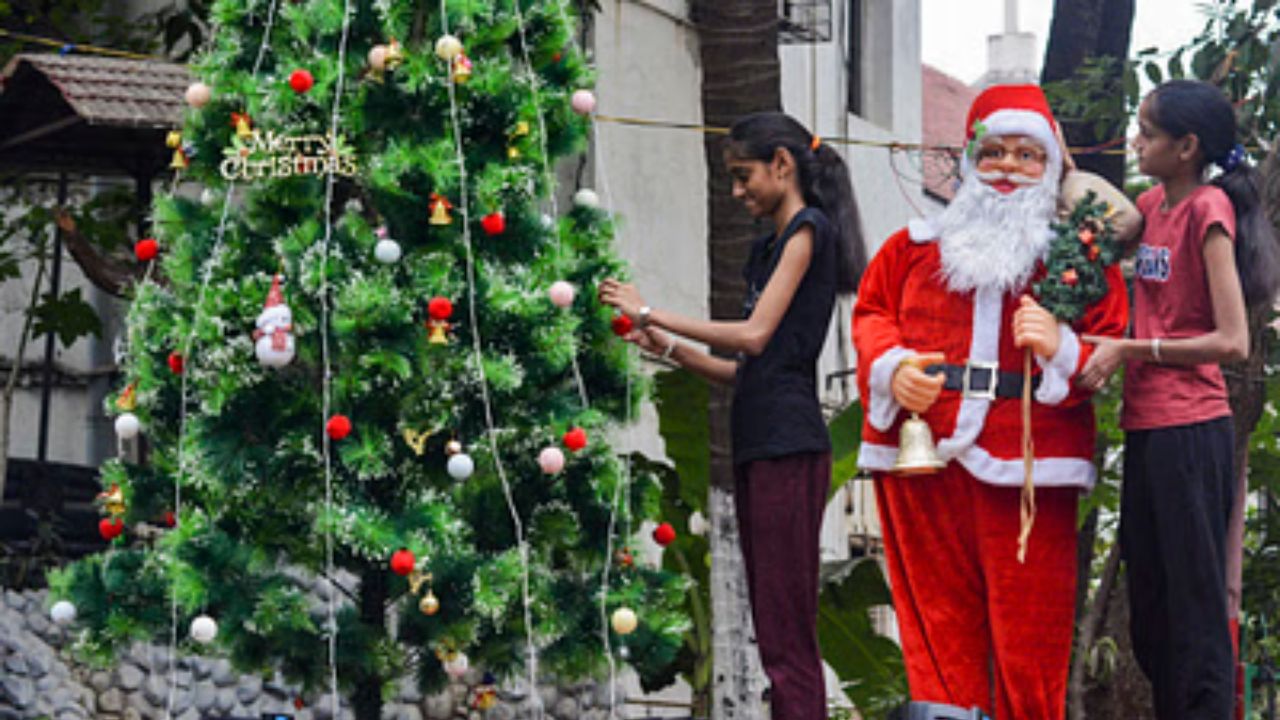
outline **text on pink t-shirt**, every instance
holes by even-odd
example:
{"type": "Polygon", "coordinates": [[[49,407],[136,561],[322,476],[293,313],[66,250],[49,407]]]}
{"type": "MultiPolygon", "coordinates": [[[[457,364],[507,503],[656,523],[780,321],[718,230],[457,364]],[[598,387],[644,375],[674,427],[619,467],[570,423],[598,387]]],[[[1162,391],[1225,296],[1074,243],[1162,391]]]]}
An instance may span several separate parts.
{"type": "MultiPolygon", "coordinates": [[[[1172,208],[1164,209],[1165,190],[1160,184],[1142,194],[1136,203],[1146,222],[1136,257],[1133,290],[1133,337],[1138,339],[1194,337],[1214,331],[1213,310],[1203,253],[1206,234],[1216,223],[1234,242],[1236,230],[1234,209],[1226,193],[1215,185],[1202,184],[1172,208]]],[[[1226,386],[1218,363],[1187,366],[1129,360],[1126,372],[1121,426],[1128,431],[1185,425],[1230,415],[1226,386]]]]}

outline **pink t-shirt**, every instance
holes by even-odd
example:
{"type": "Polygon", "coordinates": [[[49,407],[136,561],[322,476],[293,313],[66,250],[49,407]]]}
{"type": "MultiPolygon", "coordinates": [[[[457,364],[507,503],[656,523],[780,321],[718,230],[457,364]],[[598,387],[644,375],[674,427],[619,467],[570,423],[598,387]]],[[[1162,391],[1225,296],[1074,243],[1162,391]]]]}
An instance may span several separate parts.
{"type": "MultiPolygon", "coordinates": [[[[1166,191],[1160,184],[1139,196],[1136,204],[1146,223],[1136,258],[1133,291],[1133,337],[1137,339],[1194,337],[1214,331],[1213,310],[1203,254],[1205,236],[1211,227],[1218,224],[1234,242],[1236,227],[1234,209],[1226,193],[1214,185],[1201,185],[1171,209],[1162,209],[1166,191]]],[[[1226,386],[1218,363],[1190,366],[1131,361],[1127,364],[1121,425],[1128,431],[1186,425],[1230,415],[1226,386]]]]}

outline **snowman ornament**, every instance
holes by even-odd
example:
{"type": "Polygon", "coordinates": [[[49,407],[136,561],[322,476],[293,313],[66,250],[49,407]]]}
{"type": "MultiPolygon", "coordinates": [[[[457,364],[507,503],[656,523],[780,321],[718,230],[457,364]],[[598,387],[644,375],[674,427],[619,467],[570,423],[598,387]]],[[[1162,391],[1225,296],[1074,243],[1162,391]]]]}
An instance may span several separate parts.
{"type": "Polygon", "coordinates": [[[256,321],[256,328],[253,334],[255,341],[255,353],[260,363],[267,367],[278,368],[289,364],[295,355],[295,341],[292,331],[292,316],[290,308],[284,303],[281,290],[281,276],[277,273],[273,278],[263,309],[256,321]]]}

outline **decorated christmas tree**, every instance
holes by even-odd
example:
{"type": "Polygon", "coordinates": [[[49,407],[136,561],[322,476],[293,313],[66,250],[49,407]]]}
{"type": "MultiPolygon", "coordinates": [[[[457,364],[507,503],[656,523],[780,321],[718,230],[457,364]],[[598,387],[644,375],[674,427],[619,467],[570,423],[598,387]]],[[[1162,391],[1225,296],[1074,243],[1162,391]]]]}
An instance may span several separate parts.
{"type": "Polygon", "coordinates": [[[80,629],[78,650],[104,660],[135,639],[175,644],[185,651],[228,655],[244,671],[281,674],[316,698],[345,696],[363,720],[377,719],[384,690],[407,676],[429,690],[469,666],[521,681],[599,676],[622,657],[651,682],[661,682],[687,623],[677,610],[682,581],[633,560],[629,533],[658,510],[657,488],[609,448],[610,427],[627,421],[645,390],[633,352],[613,335],[624,322],[594,301],[596,282],[623,269],[611,250],[612,222],[594,192],[579,188],[571,208],[556,207],[554,161],[585,148],[590,128],[592,72],[574,43],[573,9],[566,0],[287,0],[217,0],[212,43],[197,56],[184,126],[170,135],[176,186],[205,190],[163,194],[153,204],[154,235],[135,246],[147,278],[133,289],[121,389],[107,400],[123,444],[138,449],[102,467],[105,551],[66,568],[52,579],[55,619],[80,629]],[[315,576],[330,581],[322,598],[303,590],[315,576]]]}

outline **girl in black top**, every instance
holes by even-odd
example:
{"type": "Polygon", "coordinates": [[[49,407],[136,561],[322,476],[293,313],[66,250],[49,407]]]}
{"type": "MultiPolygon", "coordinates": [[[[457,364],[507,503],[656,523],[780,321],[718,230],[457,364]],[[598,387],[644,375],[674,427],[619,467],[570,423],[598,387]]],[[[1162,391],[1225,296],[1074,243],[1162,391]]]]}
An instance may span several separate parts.
{"type": "Polygon", "coordinates": [[[817,393],[817,360],[826,337],[836,294],[854,292],[867,260],[847,168],[840,155],[786,114],[770,112],[746,116],[732,126],[723,156],[733,181],[733,194],[754,217],[773,221],[773,233],[755,242],[744,273],[748,288],[741,321],[704,321],[649,306],[634,287],[609,278],[600,285],[599,298],[631,318],[636,328],[626,339],[713,381],[734,386],[732,429],[736,487],[735,498],[752,610],[763,667],[771,682],[772,716],[777,720],[820,720],[826,716],[825,690],[816,633],[820,525],[830,481],[830,444],[817,393]],[[728,360],[680,343],[667,332],[704,343],[738,358],[728,360]]]}

